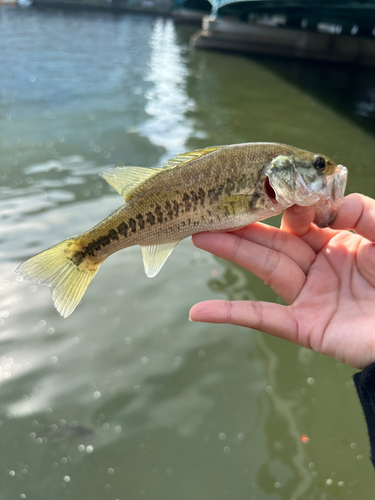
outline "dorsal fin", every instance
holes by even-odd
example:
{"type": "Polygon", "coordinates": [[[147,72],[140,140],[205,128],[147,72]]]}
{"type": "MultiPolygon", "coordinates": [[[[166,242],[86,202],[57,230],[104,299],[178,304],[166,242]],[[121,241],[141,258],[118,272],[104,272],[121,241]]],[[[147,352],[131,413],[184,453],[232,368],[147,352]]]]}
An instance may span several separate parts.
{"type": "Polygon", "coordinates": [[[190,152],[183,153],[169,160],[162,166],[165,168],[174,168],[178,166],[189,162],[197,159],[213,152],[225,146],[216,146],[214,147],[210,147],[203,149],[190,152]]]}
{"type": "MultiPolygon", "coordinates": [[[[117,167],[99,174],[102,178],[108,182],[117,192],[123,196],[126,202],[130,201],[135,191],[146,181],[163,170],[159,168],[153,168],[135,167],[131,166],[129,167],[117,167]]],[[[224,146],[216,146],[185,153],[178,155],[174,158],[170,159],[167,163],[163,165],[164,169],[173,168],[197,159],[215,151],[223,147],[224,146]]]]}
{"type": "Polygon", "coordinates": [[[128,202],[132,197],[132,195],[137,188],[147,180],[162,171],[161,169],[157,168],[131,167],[117,167],[99,174],[106,181],[120,194],[124,197],[125,201],[128,202]]]}

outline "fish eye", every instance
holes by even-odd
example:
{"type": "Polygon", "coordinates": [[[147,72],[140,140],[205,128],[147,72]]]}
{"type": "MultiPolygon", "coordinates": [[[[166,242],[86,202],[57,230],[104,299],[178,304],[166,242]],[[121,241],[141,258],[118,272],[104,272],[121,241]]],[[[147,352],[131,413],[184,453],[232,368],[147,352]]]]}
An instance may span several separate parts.
{"type": "Polygon", "coordinates": [[[322,157],[318,157],[320,156],[316,157],[314,161],[314,165],[315,169],[319,172],[323,172],[325,170],[326,166],[326,160],[322,157]]]}

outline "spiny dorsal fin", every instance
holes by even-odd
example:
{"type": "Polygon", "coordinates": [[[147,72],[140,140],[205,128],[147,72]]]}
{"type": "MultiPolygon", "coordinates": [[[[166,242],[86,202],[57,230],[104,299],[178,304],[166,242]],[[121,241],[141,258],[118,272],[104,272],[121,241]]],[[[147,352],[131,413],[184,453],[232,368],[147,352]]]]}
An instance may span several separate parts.
{"type": "Polygon", "coordinates": [[[151,278],[157,275],[160,270],[175,247],[179,242],[173,242],[155,245],[144,246],[140,245],[144,266],[145,272],[147,277],[151,278]]]}
{"type": "Polygon", "coordinates": [[[106,181],[120,194],[124,197],[125,201],[128,202],[132,197],[132,195],[138,188],[142,184],[148,179],[161,172],[161,169],[155,168],[133,167],[117,167],[99,174],[106,181]]]}
{"type": "Polygon", "coordinates": [[[216,146],[194,151],[181,154],[171,159],[165,164],[162,166],[165,168],[174,168],[178,166],[189,162],[197,159],[224,147],[225,146],[216,146]]]}
{"type": "MultiPolygon", "coordinates": [[[[108,182],[117,192],[123,196],[126,202],[130,201],[134,193],[139,187],[139,186],[152,177],[162,171],[162,169],[156,168],[132,167],[118,167],[99,174],[102,178],[108,182]]],[[[215,151],[223,147],[224,146],[217,146],[180,154],[163,165],[164,168],[173,168],[197,159],[215,151]]]]}

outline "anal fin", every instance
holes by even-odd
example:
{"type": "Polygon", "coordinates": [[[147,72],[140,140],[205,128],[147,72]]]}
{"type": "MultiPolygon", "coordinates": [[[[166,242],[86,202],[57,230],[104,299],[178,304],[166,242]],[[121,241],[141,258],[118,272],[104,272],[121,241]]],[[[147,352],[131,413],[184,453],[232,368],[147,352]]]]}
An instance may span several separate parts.
{"type": "Polygon", "coordinates": [[[140,245],[146,275],[150,278],[155,277],[163,266],[169,256],[175,247],[179,242],[172,242],[156,245],[147,245],[149,246],[140,245]]]}

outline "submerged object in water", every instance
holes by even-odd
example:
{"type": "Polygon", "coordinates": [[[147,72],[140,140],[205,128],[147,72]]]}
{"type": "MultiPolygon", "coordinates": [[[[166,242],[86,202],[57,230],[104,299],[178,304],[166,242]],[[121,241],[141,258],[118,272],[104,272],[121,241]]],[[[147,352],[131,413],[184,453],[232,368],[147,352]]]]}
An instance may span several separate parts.
{"type": "Polygon", "coordinates": [[[46,284],[51,287],[55,306],[62,316],[68,317],[75,309],[103,261],[114,252],[135,245],[141,246],[145,272],[148,277],[155,277],[178,242],[193,234],[206,231],[231,231],[278,214],[291,205],[310,206],[316,204],[316,224],[320,227],[326,227],[332,222],[343,199],[347,175],[347,169],[326,157],[285,145],[274,143],[248,143],[227,146],[211,147],[179,155],[172,159],[162,168],[118,167],[103,173],[102,177],[124,197],[125,204],[89,231],[66,240],[36,255],[19,266],[17,271],[24,279],[46,284]]]}

